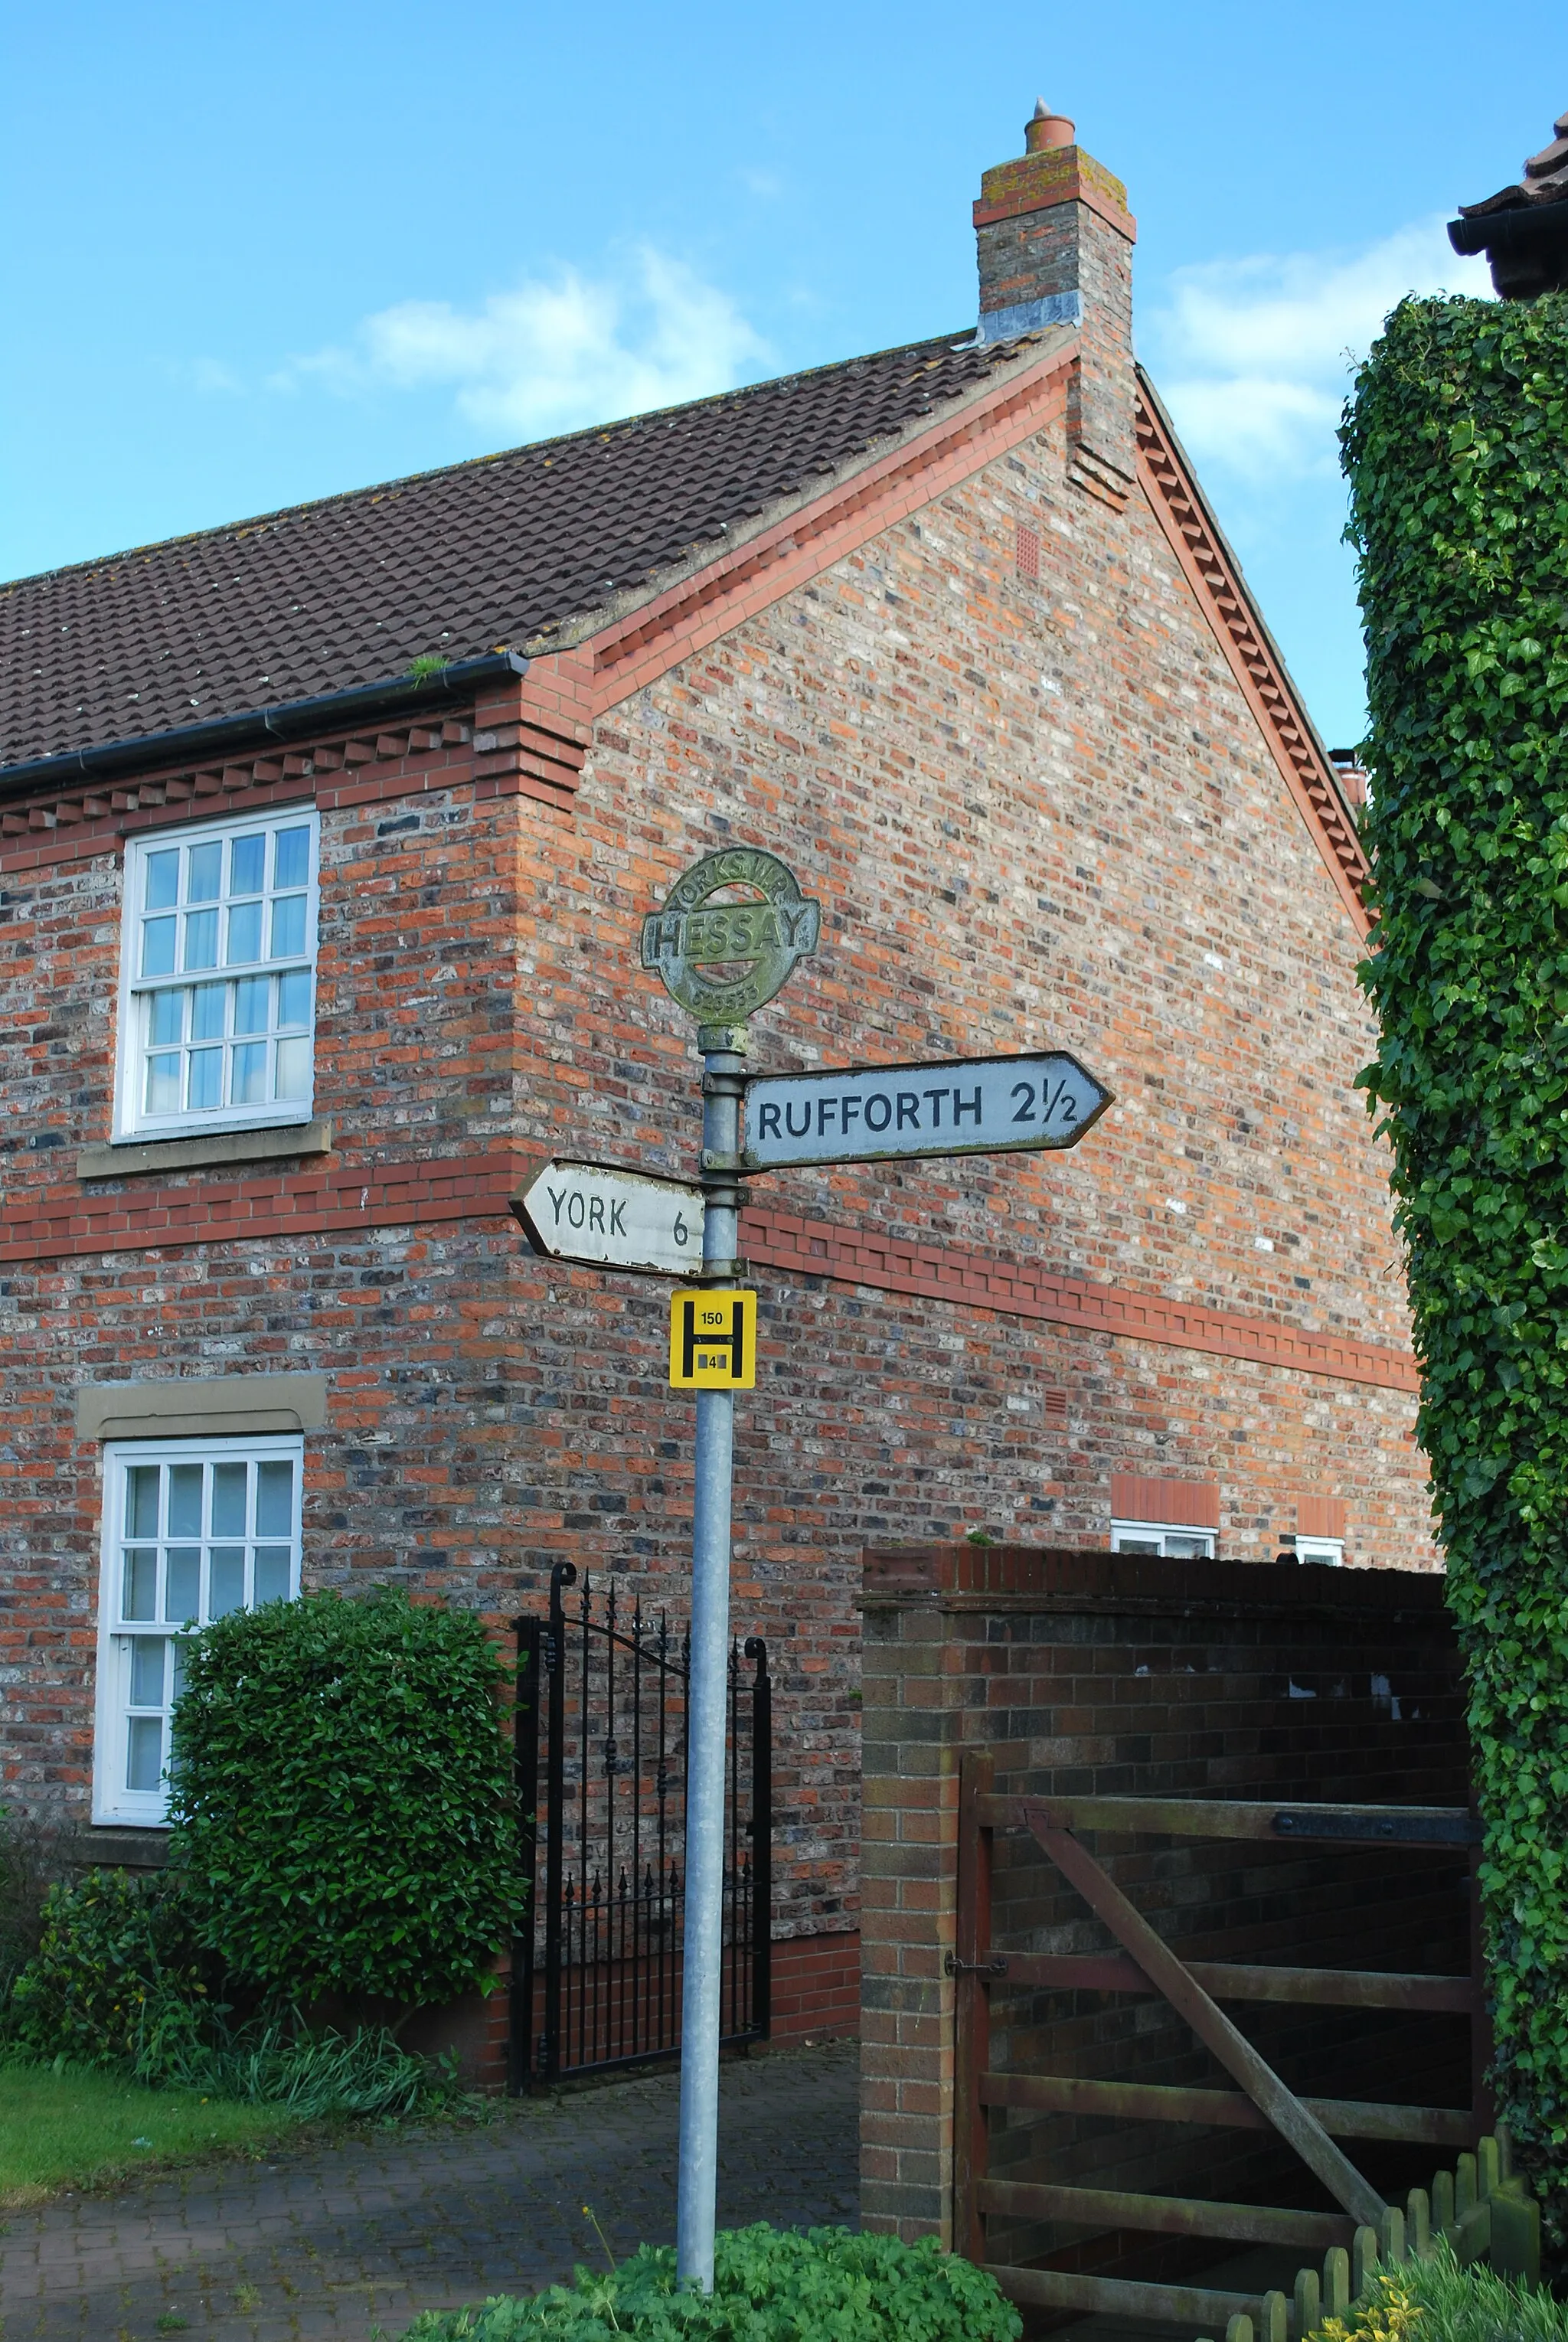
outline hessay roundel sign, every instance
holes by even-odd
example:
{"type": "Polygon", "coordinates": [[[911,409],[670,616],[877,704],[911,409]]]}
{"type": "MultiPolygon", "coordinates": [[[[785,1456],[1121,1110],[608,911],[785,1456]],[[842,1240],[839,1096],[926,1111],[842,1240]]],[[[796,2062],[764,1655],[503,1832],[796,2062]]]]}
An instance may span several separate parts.
{"type": "Polygon", "coordinates": [[[672,887],[662,908],[644,916],[642,932],[642,966],[656,970],[669,993],[679,1004],[705,1022],[743,1019],[778,994],[800,958],[817,950],[822,914],[818,902],[804,897],[795,877],[777,856],[763,849],[735,847],[709,856],[686,871],[672,887]],[[751,889],[763,899],[714,904],[713,896],[740,886],[751,889]]]}

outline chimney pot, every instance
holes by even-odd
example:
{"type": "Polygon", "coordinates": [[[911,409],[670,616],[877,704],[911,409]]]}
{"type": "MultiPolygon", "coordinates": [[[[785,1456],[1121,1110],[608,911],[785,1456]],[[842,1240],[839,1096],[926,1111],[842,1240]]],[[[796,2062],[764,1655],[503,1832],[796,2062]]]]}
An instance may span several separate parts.
{"type": "Polygon", "coordinates": [[[1025,126],[1026,152],[1031,153],[1074,145],[1075,140],[1075,125],[1070,118],[1048,111],[1043,98],[1037,98],[1034,113],[1025,126]]]}

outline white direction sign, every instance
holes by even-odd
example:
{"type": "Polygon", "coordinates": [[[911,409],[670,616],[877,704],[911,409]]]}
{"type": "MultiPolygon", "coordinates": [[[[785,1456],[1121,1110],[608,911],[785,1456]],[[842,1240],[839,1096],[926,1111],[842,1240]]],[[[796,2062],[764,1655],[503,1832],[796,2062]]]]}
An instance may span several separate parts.
{"type": "Polygon", "coordinates": [[[704,1198],[701,1187],[605,1166],[554,1160],[544,1165],[511,1205],[538,1250],[550,1256],[590,1264],[689,1277],[702,1268],[704,1198]]]}
{"type": "Polygon", "coordinates": [[[820,1164],[1066,1147],[1075,1145],[1114,1098],[1071,1055],[1052,1053],[748,1078],[743,1166],[751,1172],[820,1164]]]}

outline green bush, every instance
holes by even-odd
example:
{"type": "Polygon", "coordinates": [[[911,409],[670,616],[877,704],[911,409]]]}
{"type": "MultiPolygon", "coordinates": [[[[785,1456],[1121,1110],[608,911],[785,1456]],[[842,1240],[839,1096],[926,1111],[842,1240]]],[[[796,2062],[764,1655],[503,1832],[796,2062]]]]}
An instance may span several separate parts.
{"type": "Polygon", "coordinates": [[[1353,2306],[1346,2320],[1330,2319],[1316,2330],[1312,2342],[1568,2342],[1568,2311],[1548,2293],[1508,2279],[1478,2264],[1462,2269],[1446,2242],[1438,2240],[1430,2257],[1377,2272],[1365,2296],[1353,2306]]]}
{"type": "Polygon", "coordinates": [[[235,1977],[303,2001],[330,1993],[430,2005],[490,1981],[491,1957],[510,1934],[524,1900],[508,1756],[502,1738],[497,1694],[505,1669],[477,1617],[411,1604],[402,1593],[348,1601],[328,1592],[229,1615],[192,1637],[185,1648],[185,1687],[175,1707],[172,1859],[185,1869],[201,1937],[235,1977]]]}
{"type": "Polygon", "coordinates": [[[92,1870],[75,1886],[55,1886],[45,1897],[41,1941],[11,1989],[9,2033],[21,2047],[39,2056],[85,2065],[124,2067],[150,2079],[167,2057],[194,2052],[202,2039],[203,2006],[210,1997],[210,1970],[178,1884],[165,1875],[142,1879],[122,1872],[92,1870]]]}
{"type": "Polygon", "coordinates": [[[298,2117],[403,2114],[456,2096],[453,2074],[404,2052],[384,2027],[363,2027],[352,2037],[309,2031],[293,2010],[262,2009],[236,2027],[231,2007],[218,1996],[218,1973],[198,1940],[183,1882],[167,1873],[138,1880],[123,1873],[94,1871],[74,1887],[55,1887],[46,1898],[41,1945],[11,1989],[7,2038],[33,2058],[122,2071],[145,2086],[205,2092],[243,2102],[285,2106],[298,2117]]]}
{"type": "Polygon", "coordinates": [[[36,1952],[43,1936],[45,1907],[50,1888],[79,1869],[76,1835],[71,1824],[47,1824],[19,1815],[0,1805],[0,2037],[5,2032],[5,2013],[14,1979],[36,1952]]]}
{"type": "Polygon", "coordinates": [[[887,2237],[856,2235],[839,2227],[783,2232],[760,2224],[716,2237],[714,2290],[708,2298],[676,2290],[674,2251],[644,2246],[614,2270],[601,2277],[578,2269],[575,2282],[524,2300],[500,2297],[472,2311],[425,2313],[406,2330],[407,2342],[524,2342],[524,2337],[560,2337],[560,2342],[612,2342],[615,2335],[637,2337],[644,2342],[1016,2342],[1023,2324],[989,2276],[927,2239],[911,2247],[887,2237]]]}
{"type": "Polygon", "coordinates": [[[1468,1670],[1470,1725],[1485,1841],[1482,1878],[1502,2107],[1523,2160],[1559,2201],[1568,2177],[1568,295],[1525,304],[1436,298],[1402,302],[1359,375],[1343,436],[1368,660],[1373,786],[1368,826],[1378,924],[1363,978],[1381,1021],[1378,1057],[1363,1079],[1388,1138],[1423,1383],[1418,1433],[1430,1460],[1453,1606],[1468,1670]]]}

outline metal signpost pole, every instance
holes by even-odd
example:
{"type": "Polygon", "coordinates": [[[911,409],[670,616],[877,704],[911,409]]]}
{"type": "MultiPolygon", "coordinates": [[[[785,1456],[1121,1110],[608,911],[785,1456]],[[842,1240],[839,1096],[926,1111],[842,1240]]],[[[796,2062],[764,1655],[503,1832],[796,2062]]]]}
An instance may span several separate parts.
{"type": "MultiPolygon", "coordinates": [[[[677,2281],[709,2294],[714,2284],[724,1830],[725,1748],[734,1448],[734,1394],[727,1388],[697,1390],[690,1665],[687,1727],[686,1855],[677,2225],[677,2281]]],[[[747,1028],[743,1026],[700,1026],[697,1039],[704,1059],[704,1283],[732,1286],[740,1272],[736,1256],[742,1194],[737,1175],[747,1028]]]]}

